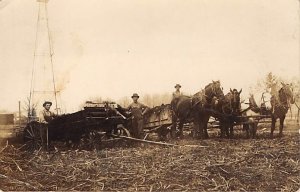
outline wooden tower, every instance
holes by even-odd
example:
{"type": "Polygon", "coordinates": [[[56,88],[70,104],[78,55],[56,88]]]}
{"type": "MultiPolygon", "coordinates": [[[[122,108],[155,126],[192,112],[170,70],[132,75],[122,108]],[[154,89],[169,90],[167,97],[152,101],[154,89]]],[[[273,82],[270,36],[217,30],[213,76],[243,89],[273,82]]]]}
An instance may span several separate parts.
{"type": "Polygon", "coordinates": [[[31,83],[30,93],[29,100],[29,113],[28,111],[29,120],[35,120],[39,113],[42,109],[42,105],[44,101],[50,101],[53,103],[52,110],[54,109],[56,113],[59,113],[57,98],[58,91],[56,89],[53,60],[53,50],[50,33],[49,26],[47,6],[49,0],[37,0],[38,6],[38,15],[36,27],[35,46],[34,50],[31,83]]]}

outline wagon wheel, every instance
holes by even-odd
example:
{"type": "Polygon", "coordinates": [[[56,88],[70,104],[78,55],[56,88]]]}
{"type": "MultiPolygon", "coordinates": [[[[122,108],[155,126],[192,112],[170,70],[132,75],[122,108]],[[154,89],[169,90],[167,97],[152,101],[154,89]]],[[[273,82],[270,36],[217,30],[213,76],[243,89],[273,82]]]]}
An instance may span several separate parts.
{"type": "Polygon", "coordinates": [[[43,145],[43,139],[41,133],[41,129],[43,125],[37,122],[32,122],[28,123],[24,130],[24,135],[25,149],[29,151],[32,151],[40,149],[43,145]]]}
{"type": "Polygon", "coordinates": [[[121,124],[120,123],[117,127],[115,135],[116,134],[118,136],[123,136],[130,137],[131,135],[128,129],[126,128],[121,124]]]}
{"type": "Polygon", "coordinates": [[[85,142],[84,146],[89,149],[100,149],[101,145],[101,141],[103,140],[104,135],[100,133],[95,130],[93,130],[89,131],[86,135],[85,139],[84,140],[85,142]]]}
{"type": "Polygon", "coordinates": [[[160,127],[157,131],[158,137],[160,141],[165,141],[169,139],[170,139],[171,135],[170,132],[171,134],[171,126],[173,125],[164,125],[160,127]]]}

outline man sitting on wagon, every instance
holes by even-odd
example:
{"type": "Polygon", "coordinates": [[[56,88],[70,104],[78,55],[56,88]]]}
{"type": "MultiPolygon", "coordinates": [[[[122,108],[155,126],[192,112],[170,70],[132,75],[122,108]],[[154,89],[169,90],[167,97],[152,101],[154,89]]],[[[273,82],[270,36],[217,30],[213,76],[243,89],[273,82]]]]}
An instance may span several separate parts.
{"type": "Polygon", "coordinates": [[[48,124],[51,121],[56,117],[56,114],[51,111],[50,112],[51,105],[52,107],[52,102],[48,101],[45,101],[43,105],[44,109],[41,112],[39,116],[39,121],[42,123],[48,124]]]}
{"type": "Polygon", "coordinates": [[[176,89],[174,93],[173,91],[172,97],[173,95],[173,99],[180,97],[182,94],[180,90],[181,86],[180,84],[176,84],[174,88],[176,89]]]}
{"type": "Polygon", "coordinates": [[[178,101],[180,97],[181,96],[183,95],[181,91],[180,90],[181,86],[180,84],[176,84],[174,88],[175,88],[175,92],[172,93],[171,109],[174,111],[176,107],[178,101]]]}
{"type": "Polygon", "coordinates": [[[143,116],[149,109],[147,106],[139,102],[138,103],[139,95],[136,93],[135,92],[132,96],[133,101],[127,108],[130,113],[131,111],[132,117],[132,126],[133,136],[137,138],[142,138],[143,136],[144,121],[143,116]]]}

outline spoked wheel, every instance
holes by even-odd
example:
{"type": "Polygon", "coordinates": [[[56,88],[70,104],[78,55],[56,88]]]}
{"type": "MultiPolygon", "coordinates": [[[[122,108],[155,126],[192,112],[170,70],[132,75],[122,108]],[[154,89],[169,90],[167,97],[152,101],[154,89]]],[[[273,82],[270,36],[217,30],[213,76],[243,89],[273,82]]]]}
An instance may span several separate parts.
{"type": "Polygon", "coordinates": [[[101,148],[101,141],[105,138],[102,138],[106,136],[102,133],[95,131],[97,130],[92,130],[90,131],[86,134],[84,139],[83,140],[83,144],[85,148],[90,149],[97,149],[97,150],[101,148]]]}
{"type": "Polygon", "coordinates": [[[117,126],[116,133],[114,133],[118,136],[123,136],[130,137],[131,135],[128,129],[127,129],[121,124],[117,126]]]}
{"type": "Polygon", "coordinates": [[[40,124],[39,122],[32,122],[28,123],[24,130],[24,141],[25,143],[24,148],[29,151],[33,151],[38,150],[43,146],[42,130],[40,129],[43,129],[45,125],[40,124]]]}
{"type": "Polygon", "coordinates": [[[171,135],[171,130],[172,126],[171,128],[172,125],[164,125],[166,126],[161,126],[157,131],[158,137],[160,141],[166,141],[170,139],[171,135]]]}

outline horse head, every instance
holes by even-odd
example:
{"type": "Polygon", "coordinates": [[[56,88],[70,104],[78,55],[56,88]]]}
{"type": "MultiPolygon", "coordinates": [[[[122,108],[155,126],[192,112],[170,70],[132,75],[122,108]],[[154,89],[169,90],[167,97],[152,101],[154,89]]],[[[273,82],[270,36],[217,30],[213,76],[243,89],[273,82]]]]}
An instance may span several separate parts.
{"type": "Polygon", "coordinates": [[[282,101],[288,102],[292,104],[296,103],[295,102],[295,99],[293,95],[293,88],[292,84],[286,84],[282,82],[281,81],[282,87],[279,91],[279,99],[282,101]]]}
{"type": "Polygon", "coordinates": [[[221,84],[219,80],[217,81],[212,81],[212,83],[208,84],[205,88],[205,95],[206,95],[208,100],[211,102],[213,98],[217,98],[217,100],[219,100],[223,98],[224,97],[223,88],[222,89],[221,84]]]}

